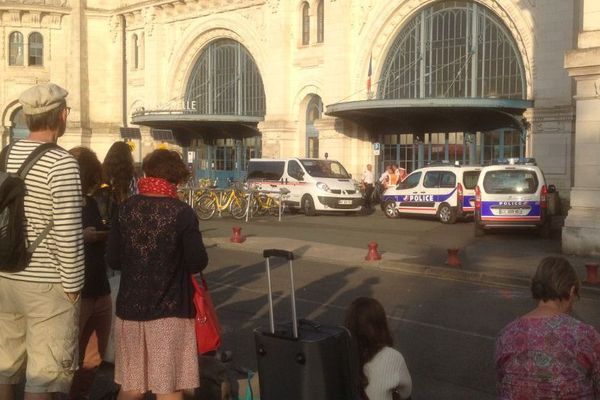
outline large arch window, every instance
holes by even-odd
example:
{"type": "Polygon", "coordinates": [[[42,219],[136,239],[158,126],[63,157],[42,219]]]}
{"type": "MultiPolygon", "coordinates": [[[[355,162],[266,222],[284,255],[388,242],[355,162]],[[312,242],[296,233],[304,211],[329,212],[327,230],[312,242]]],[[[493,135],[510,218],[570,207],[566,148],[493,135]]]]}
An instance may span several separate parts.
{"type": "Polygon", "coordinates": [[[9,36],[9,65],[14,66],[23,66],[24,60],[24,46],[23,35],[19,32],[12,32],[9,36]]]}
{"type": "Polygon", "coordinates": [[[201,54],[193,67],[186,91],[185,99],[188,105],[194,104],[195,113],[209,115],[232,115],[255,116],[263,117],[265,113],[265,96],[262,79],[258,69],[250,53],[239,43],[230,39],[219,39],[210,43],[201,54]]]}
{"type": "Polygon", "coordinates": [[[306,157],[313,158],[319,158],[319,133],[315,126],[315,121],[322,117],[323,105],[321,98],[315,94],[308,103],[306,111],[306,157]]]}
{"type": "Polygon", "coordinates": [[[308,2],[303,2],[301,7],[302,15],[302,45],[308,45],[310,42],[310,7],[308,2]]]}
{"type": "Polygon", "coordinates": [[[319,0],[317,7],[317,42],[319,43],[323,43],[324,41],[324,0],[319,0]]]}
{"type": "Polygon", "coordinates": [[[527,96],[524,69],[518,49],[509,31],[497,15],[485,7],[471,1],[444,1],[425,8],[408,22],[398,34],[385,59],[381,82],[378,88],[378,97],[385,99],[420,98],[463,98],[468,97],[487,98],[523,99],[527,96]]]}
{"type": "Polygon", "coordinates": [[[29,35],[28,52],[28,65],[33,66],[43,66],[43,38],[41,34],[37,32],[34,32],[29,35]]]}

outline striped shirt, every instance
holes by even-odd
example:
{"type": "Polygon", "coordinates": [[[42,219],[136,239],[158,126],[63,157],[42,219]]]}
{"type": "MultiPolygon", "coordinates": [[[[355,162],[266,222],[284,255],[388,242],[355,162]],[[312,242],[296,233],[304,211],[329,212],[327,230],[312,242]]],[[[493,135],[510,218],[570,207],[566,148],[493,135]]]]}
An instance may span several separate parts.
{"type": "MultiPolygon", "coordinates": [[[[82,198],[78,163],[68,152],[61,148],[56,148],[46,152],[27,174],[25,181],[27,192],[24,198],[25,215],[27,227],[27,238],[30,243],[34,241],[49,223],[53,220],[53,227],[45,238],[35,250],[29,264],[24,271],[13,273],[0,273],[0,277],[15,280],[42,283],[61,283],[66,292],[76,292],[82,289],[84,281],[84,260],[82,226],[81,218],[82,212],[82,198]]],[[[16,173],[29,154],[42,143],[26,140],[20,140],[13,145],[8,158],[7,171],[16,173]]]]}

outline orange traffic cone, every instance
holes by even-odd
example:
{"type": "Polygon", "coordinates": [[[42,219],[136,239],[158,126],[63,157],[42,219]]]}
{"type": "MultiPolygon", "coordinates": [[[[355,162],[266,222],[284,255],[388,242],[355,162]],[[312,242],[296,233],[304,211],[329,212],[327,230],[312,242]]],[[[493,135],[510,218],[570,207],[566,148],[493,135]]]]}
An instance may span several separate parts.
{"type": "Polygon", "coordinates": [[[374,241],[368,244],[368,246],[369,250],[367,256],[365,256],[365,260],[370,261],[381,260],[381,256],[378,252],[377,247],[378,249],[378,244],[374,241]]]}
{"type": "Polygon", "coordinates": [[[230,242],[237,243],[241,243],[245,241],[245,237],[241,235],[241,229],[243,228],[236,226],[235,225],[232,229],[233,232],[231,238],[230,237],[230,242]]]}
{"type": "Polygon", "coordinates": [[[448,257],[446,264],[449,266],[454,267],[460,267],[461,265],[460,259],[459,259],[458,255],[459,249],[457,248],[449,248],[451,249],[447,249],[448,257]]]}

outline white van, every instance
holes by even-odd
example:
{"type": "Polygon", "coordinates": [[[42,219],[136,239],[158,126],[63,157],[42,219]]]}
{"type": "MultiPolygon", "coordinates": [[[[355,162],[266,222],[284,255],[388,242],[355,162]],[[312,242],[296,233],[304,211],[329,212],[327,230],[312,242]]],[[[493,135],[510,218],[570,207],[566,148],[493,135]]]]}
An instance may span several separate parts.
{"type": "Polygon", "coordinates": [[[549,237],[551,232],[551,217],[548,205],[548,194],[556,191],[555,185],[547,185],[544,174],[536,164],[534,159],[506,159],[496,165],[484,167],[480,175],[476,189],[475,236],[483,236],[487,230],[507,228],[535,228],[541,237],[549,237]]]}
{"type": "Polygon", "coordinates": [[[472,215],[475,203],[475,188],[482,166],[456,166],[448,164],[439,164],[425,167],[414,171],[395,187],[387,188],[382,197],[382,207],[387,217],[395,218],[402,214],[430,215],[435,216],[443,223],[455,223],[457,218],[472,215]]]}
{"type": "Polygon", "coordinates": [[[355,185],[351,176],[339,162],[333,160],[290,158],[288,159],[251,159],[248,164],[247,171],[247,181],[255,188],[259,190],[277,190],[283,187],[290,191],[285,203],[292,210],[301,210],[309,217],[320,211],[337,212],[360,212],[363,201],[362,195],[355,185]]]}

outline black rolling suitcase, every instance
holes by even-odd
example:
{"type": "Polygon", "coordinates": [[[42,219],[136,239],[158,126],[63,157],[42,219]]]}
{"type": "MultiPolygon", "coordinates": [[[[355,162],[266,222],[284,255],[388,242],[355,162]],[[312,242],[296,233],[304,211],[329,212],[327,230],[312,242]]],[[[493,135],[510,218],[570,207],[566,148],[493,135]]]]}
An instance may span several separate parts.
{"type": "Polygon", "coordinates": [[[355,350],[350,339],[350,334],[344,327],[319,325],[313,322],[296,318],[295,292],[292,262],[294,255],[290,251],[270,249],[263,252],[265,260],[269,294],[268,293],[270,324],[269,328],[258,328],[254,330],[259,378],[260,400],[358,400],[357,385],[357,366],[355,350]],[[291,290],[292,322],[275,326],[274,320],[269,258],[273,256],[289,259],[291,290]]]}

